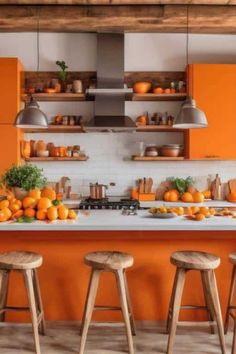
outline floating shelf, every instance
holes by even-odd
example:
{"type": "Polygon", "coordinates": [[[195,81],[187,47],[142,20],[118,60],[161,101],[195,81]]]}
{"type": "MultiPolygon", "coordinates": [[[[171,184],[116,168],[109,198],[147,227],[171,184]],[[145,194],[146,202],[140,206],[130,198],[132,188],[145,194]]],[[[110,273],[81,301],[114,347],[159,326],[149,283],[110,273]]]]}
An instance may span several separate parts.
{"type": "Polygon", "coordinates": [[[88,160],[88,156],[81,156],[77,157],[32,157],[25,159],[25,161],[30,162],[37,162],[42,161],[46,162],[59,161],[86,161],[88,160]]]}
{"type": "Polygon", "coordinates": [[[174,128],[172,126],[164,125],[140,125],[138,126],[137,127],[137,131],[144,132],[159,132],[157,131],[166,132],[183,132],[187,130],[174,128]]]}
{"type": "Polygon", "coordinates": [[[86,99],[86,95],[83,93],[35,93],[31,95],[27,94],[24,94],[23,96],[23,100],[25,101],[29,100],[30,95],[38,101],[46,101],[50,102],[59,101],[85,101],[86,99]]]}
{"type": "Polygon", "coordinates": [[[186,99],[186,93],[164,94],[166,93],[160,94],[149,93],[143,94],[138,94],[134,93],[132,96],[132,101],[182,101],[186,99]]]}
{"type": "Polygon", "coordinates": [[[79,125],[68,126],[66,125],[49,125],[49,127],[45,129],[43,127],[42,129],[38,128],[28,128],[22,129],[25,131],[23,132],[33,133],[37,133],[41,132],[46,133],[68,133],[83,132],[83,128],[79,125]]]}
{"type": "Polygon", "coordinates": [[[167,157],[161,156],[153,157],[143,156],[145,157],[137,156],[132,156],[132,160],[135,161],[178,161],[185,160],[185,158],[183,157],[167,157]]]}

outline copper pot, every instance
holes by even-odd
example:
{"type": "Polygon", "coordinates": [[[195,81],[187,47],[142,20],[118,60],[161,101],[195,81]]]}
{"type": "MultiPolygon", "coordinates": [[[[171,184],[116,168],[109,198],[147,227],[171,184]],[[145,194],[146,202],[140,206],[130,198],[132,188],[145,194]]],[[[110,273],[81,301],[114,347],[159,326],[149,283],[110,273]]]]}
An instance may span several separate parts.
{"type": "Polygon", "coordinates": [[[98,184],[99,183],[93,184],[91,182],[90,187],[90,198],[93,199],[97,199],[95,200],[101,199],[105,199],[106,197],[106,191],[107,187],[106,185],[98,184]]]}

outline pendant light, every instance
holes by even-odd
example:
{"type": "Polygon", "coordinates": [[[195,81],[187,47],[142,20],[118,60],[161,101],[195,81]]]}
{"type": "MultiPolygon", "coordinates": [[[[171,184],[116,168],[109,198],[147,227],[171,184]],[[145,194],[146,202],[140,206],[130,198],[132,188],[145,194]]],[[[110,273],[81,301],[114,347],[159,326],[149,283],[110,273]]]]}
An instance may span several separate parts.
{"type": "MultiPolygon", "coordinates": [[[[19,128],[48,128],[48,120],[46,114],[42,111],[40,109],[38,104],[31,94],[30,101],[27,103],[25,103],[25,108],[20,111],[17,115],[15,121],[15,126],[19,128]]],[[[38,8],[37,19],[37,76],[39,73],[39,10],[38,8]]]]}
{"type": "MultiPolygon", "coordinates": [[[[180,111],[178,115],[175,119],[173,123],[173,127],[176,128],[188,129],[193,128],[203,128],[208,126],[207,119],[204,112],[199,109],[196,105],[196,101],[189,95],[187,95],[186,99],[183,103],[181,107],[180,111]]],[[[187,5],[187,28],[186,35],[187,33],[186,42],[186,65],[188,66],[189,44],[189,5],[187,5]]]]}

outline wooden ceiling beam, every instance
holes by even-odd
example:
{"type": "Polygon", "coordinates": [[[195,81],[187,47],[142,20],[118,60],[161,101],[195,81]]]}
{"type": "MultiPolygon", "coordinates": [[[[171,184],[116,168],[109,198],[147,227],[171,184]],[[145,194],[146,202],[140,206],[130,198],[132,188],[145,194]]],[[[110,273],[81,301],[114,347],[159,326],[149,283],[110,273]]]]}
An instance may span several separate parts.
{"type": "MultiPolygon", "coordinates": [[[[60,5],[56,6],[52,5],[42,6],[13,6],[2,5],[0,8],[0,32],[4,32],[35,31],[37,27],[37,18],[39,10],[40,26],[40,32],[96,32],[100,31],[121,32],[160,32],[181,33],[186,32],[186,5],[153,5],[147,6],[139,5],[109,6],[105,5],[95,6],[90,5],[84,6],[64,6],[60,5]]],[[[194,5],[189,7],[189,31],[193,33],[213,33],[236,34],[236,6],[212,6],[194,5]]]]}
{"type": "Polygon", "coordinates": [[[236,5],[236,0],[0,0],[0,5],[70,5],[128,5],[187,5],[185,4],[194,5],[236,5]]]}

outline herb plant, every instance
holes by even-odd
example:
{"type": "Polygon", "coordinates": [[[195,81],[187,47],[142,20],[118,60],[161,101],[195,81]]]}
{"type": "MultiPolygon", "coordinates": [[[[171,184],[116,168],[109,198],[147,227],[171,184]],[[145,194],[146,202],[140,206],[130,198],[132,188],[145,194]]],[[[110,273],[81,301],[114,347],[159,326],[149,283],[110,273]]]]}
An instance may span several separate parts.
{"type": "Polygon", "coordinates": [[[46,179],[43,175],[43,170],[38,168],[39,167],[29,164],[25,164],[27,165],[17,166],[13,165],[10,169],[6,171],[6,173],[2,176],[1,181],[7,188],[18,187],[28,191],[35,188],[43,188],[46,184],[47,180],[46,179]]]}
{"type": "Polygon", "coordinates": [[[193,178],[189,176],[185,179],[181,178],[176,178],[174,177],[170,178],[170,180],[172,183],[174,188],[177,189],[180,194],[182,194],[186,192],[189,186],[193,185],[194,183],[193,178]]]}
{"type": "Polygon", "coordinates": [[[56,66],[57,64],[60,68],[61,69],[58,74],[59,78],[62,82],[66,82],[68,74],[69,73],[65,70],[69,68],[68,67],[65,63],[65,61],[58,61],[60,60],[56,61],[56,66]]]}

